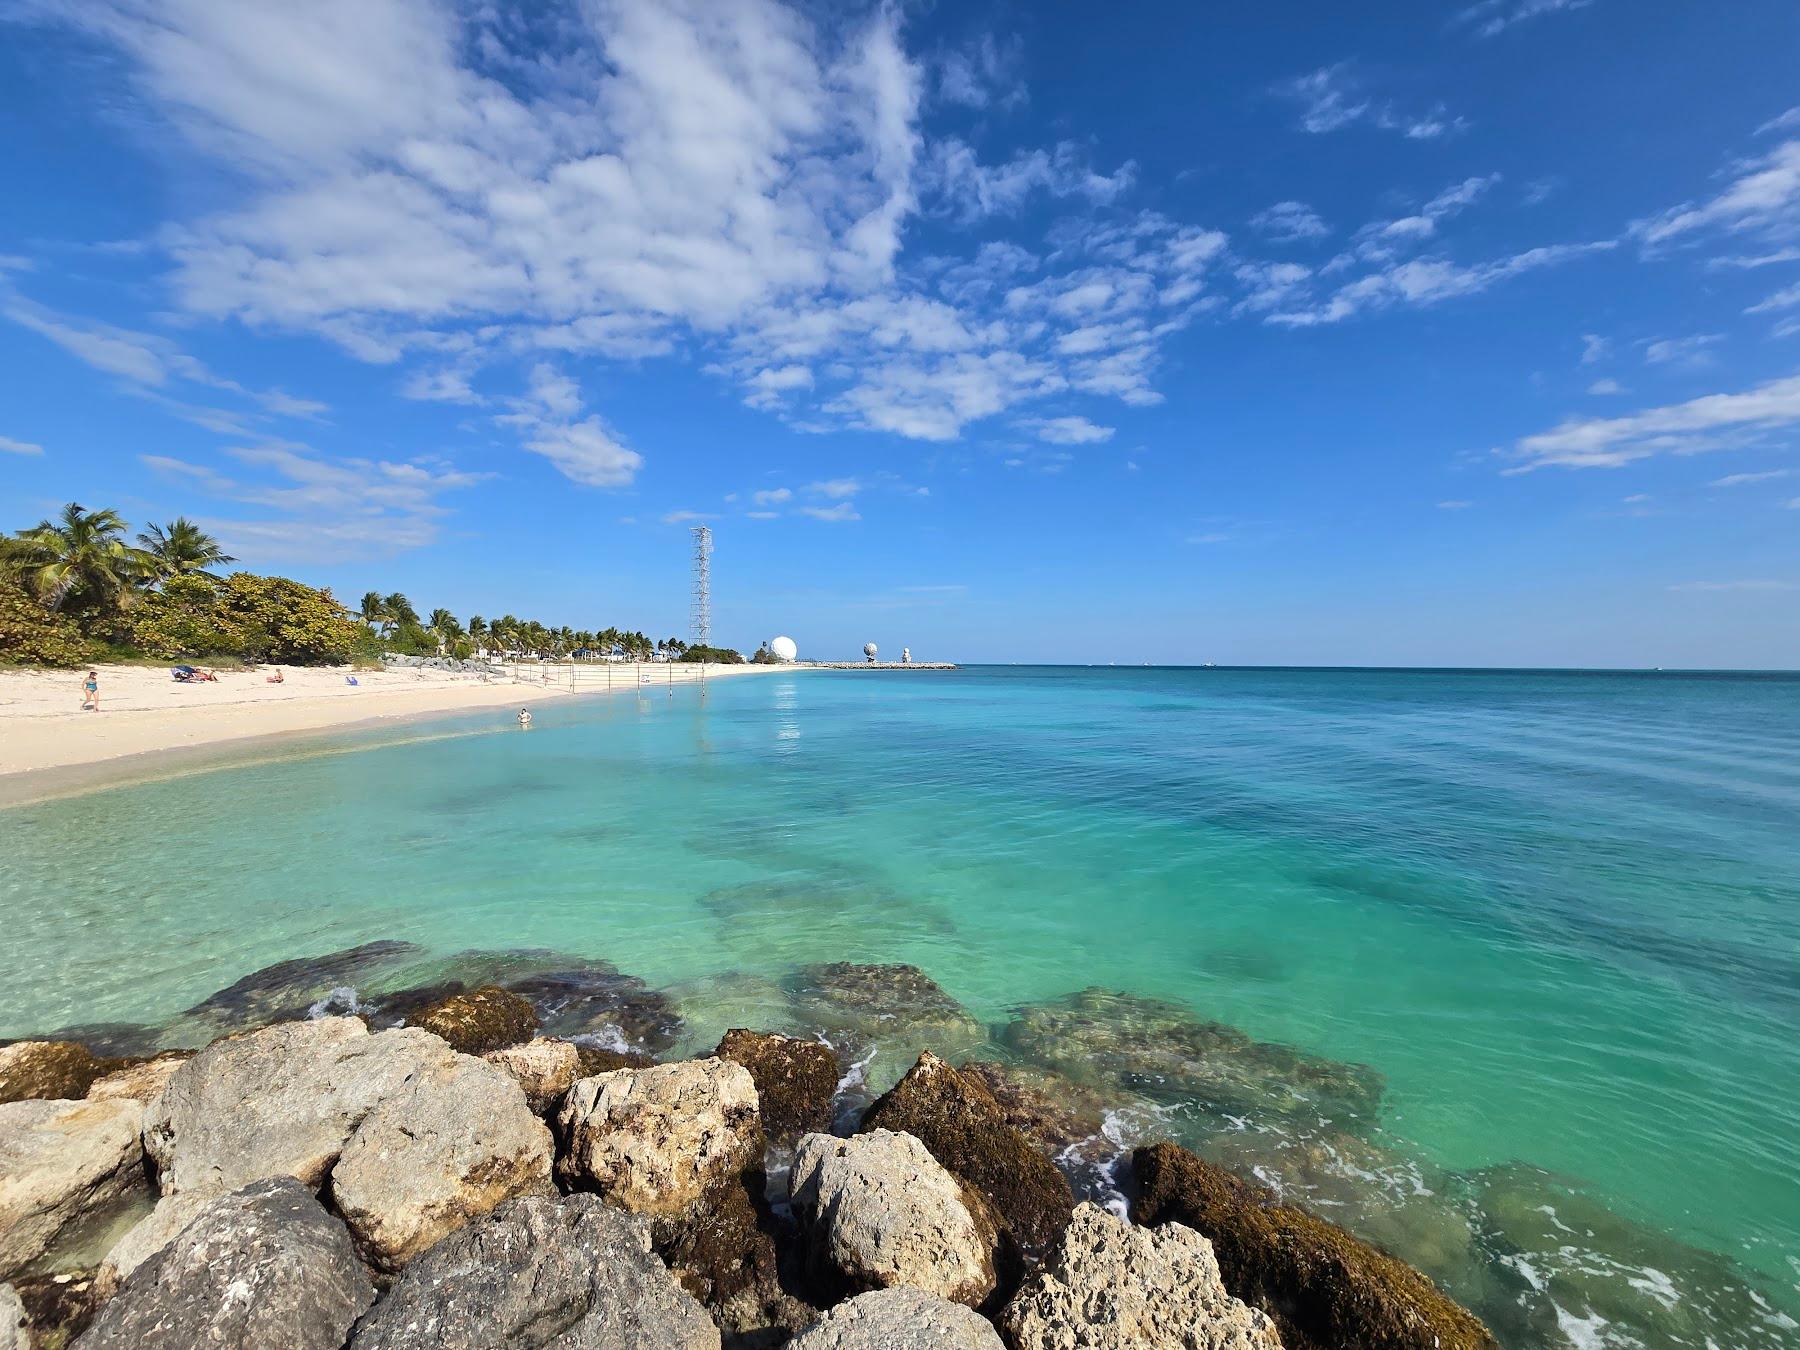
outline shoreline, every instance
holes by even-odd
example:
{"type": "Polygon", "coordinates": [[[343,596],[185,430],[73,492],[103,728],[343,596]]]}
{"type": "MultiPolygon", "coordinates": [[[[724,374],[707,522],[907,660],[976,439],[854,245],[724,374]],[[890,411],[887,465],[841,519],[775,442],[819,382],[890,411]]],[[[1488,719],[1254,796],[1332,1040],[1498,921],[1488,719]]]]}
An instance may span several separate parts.
{"type": "Polygon", "coordinates": [[[358,687],[343,683],[347,668],[284,668],[282,685],[267,684],[268,667],[220,674],[216,685],[177,685],[162,667],[99,666],[102,712],[60,711],[55,707],[79,702],[79,671],[0,670],[0,809],[240,764],[330,734],[420,724],[481,711],[569,698],[578,699],[716,678],[805,667],[621,664],[610,668],[614,686],[542,685],[502,678],[483,683],[471,676],[408,669],[356,672],[358,687]],[[107,703],[115,689],[122,707],[107,703]]]}

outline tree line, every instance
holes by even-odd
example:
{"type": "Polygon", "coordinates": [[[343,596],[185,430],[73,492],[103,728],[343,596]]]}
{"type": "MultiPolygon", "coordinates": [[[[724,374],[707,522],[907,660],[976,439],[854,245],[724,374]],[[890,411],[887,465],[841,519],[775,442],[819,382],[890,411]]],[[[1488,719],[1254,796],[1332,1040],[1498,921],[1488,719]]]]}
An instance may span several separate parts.
{"type": "Polygon", "coordinates": [[[184,517],[148,526],[134,537],[118,511],[69,504],[57,516],[0,538],[0,663],[72,666],[99,660],[140,658],[314,664],[379,661],[386,653],[416,655],[741,661],[739,653],[618,629],[578,630],[505,615],[492,621],[475,614],[464,622],[442,607],[423,618],[403,594],[366,593],[357,611],[347,609],[326,590],[285,578],[224,569],[235,561],[206,530],[184,517]]]}

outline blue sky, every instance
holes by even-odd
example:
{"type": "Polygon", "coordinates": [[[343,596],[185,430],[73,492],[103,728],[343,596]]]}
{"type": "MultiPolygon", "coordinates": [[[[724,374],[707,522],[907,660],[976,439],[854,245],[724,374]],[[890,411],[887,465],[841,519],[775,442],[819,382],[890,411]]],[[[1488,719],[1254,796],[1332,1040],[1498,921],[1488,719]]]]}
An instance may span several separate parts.
{"type": "Polygon", "coordinates": [[[357,595],[402,588],[422,607],[684,633],[689,524],[715,530],[715,637],[743,646],[785,631],[810,655],[846,655],[867,640],[952,659],[1800,667],[1800,11],[1788,0],[1713,8],[1654,0],[1489,0],[1467,5],[774,4],[771,0],[611,0],[509,7],[420,0],[0,0],[0,506],[13,529],[73,498],[142,519],[201,518],[247,563],[357,595]]]}

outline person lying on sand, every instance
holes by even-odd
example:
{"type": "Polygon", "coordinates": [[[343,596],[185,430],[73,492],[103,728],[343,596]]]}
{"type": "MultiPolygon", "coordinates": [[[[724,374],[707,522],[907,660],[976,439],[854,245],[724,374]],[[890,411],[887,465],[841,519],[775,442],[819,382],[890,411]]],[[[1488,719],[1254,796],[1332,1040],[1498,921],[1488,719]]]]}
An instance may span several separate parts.
{"type": "Polygon", "coordinates": [[[97,677],[97,671],[89,670],[83,685],[83,695],[82,710],[100,711],[100,707],[97,677]]]}
{"type": "Polygon", "coordinates": [[[265,679],[265,683],[276,684],[281,684],[285,682],[284,674],[278,667],[276,671],[265,679]]]}

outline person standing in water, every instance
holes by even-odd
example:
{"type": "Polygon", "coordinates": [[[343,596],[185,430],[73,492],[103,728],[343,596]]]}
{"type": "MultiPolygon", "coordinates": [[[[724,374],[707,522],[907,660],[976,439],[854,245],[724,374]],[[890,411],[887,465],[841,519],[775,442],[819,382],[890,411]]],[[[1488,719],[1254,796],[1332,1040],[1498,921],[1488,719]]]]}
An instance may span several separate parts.
{"type": "Polygon", "coordinates": [[[529,728],[532,721],[532,716],[528,709],[521,708],[518,715],[518,722],[521,728],[529,728]]]}
{"type": "Polygon", "coordinates": [[[82,710],[100,711],[97,672],[93,669],[87,673],[83,686],[84,695],[82,705],[82,710]]]}

